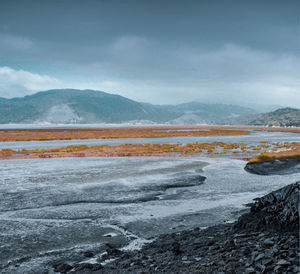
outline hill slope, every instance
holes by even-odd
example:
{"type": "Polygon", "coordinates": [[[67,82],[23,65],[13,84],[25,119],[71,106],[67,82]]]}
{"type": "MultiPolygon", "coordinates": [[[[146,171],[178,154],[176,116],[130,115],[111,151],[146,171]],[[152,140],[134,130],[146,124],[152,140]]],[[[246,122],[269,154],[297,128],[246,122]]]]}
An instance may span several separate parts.
{"type": "Polygon", "coordinates": [[[189,102],[191,103],[186,103],[173,106],[166,106],[167,109],[173,112],[177,112],[181,114],[180,116],[173,121],[176,124],[180,124],[185,123],[189,124],[200,123],[205,123],[212,124],[217,122],[225,117],[227,118],[238,117],[255,113],[256,112],[252,109],[235,105],[215,104],[206,104],[198,102],[189,102]]]}
{"type": "Polygon", "coordinates": [[[137,102],[121,96],[107,93],[101,91],[66,89],[60,90],[51,90],[20,98],[4,99],[0,98],[0,123],[26,123],[41,122],[64,123],[118,123],[132,121],[141,121],[145,120],[158,123],[184,124],[207,123],[214,123],[223,118],[233,117],[255,113],[253,110],[239,106],[218,104],[204,104],[195,102],[177,105],[155,105],[137,102]]]}
{"type": "Polygon", "coordinates": [[[291,108],[281,108],[271,112],[258,115],[254,118],[249,121],[249,125],[255,125],[280,126],[293,126],[300,127],[300,111],[299,109],[291,108]]]}
{"type": "Polygon", "coordinates": [[[118,95],[115,95],[99,91],[85,90],[77,90],[68,89],[64,90],[53,90],[37,93],[33,95],[19,98],[8,99],[0,102],[0,123],[6,123],[33,122],[40,121],[69,123],[74,122],[86,123],[101,122],[116,123],[133,120],[142,120],[147,119],[155,121],[159,120],[164,122],[177,116],[166,111],[160,110],[153,110],[150,108],[145,108],[142,104],[118,95]]]}
{"type": "Polygon", "coordinates": [[[267,126],[277,126],[288,127],[292,126],[296,127],[300,127],[300,110],[293,108],[281,108],[274,111],[260,114],[242,116],[238,117],[231,118],[227,118],[220,121],[220,124],[241,125],[267,126]]]}

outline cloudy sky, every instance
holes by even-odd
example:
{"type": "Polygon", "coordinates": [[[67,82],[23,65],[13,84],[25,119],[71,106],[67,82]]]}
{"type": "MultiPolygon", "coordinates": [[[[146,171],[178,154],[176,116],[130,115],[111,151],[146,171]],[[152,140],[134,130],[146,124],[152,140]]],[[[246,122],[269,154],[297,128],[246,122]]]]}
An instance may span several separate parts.
{"type": "Polygon", "coordinates": [[[101,90],[122,95],[140,101],[163,104],[193,101],[244,104],[273,104],[300,107],[299,4],[299,0],[190,0],[183,1],[169,0],[101,0],[0,0],[0,97],[14,97],[55,88],[72,88],[101,90]]]}

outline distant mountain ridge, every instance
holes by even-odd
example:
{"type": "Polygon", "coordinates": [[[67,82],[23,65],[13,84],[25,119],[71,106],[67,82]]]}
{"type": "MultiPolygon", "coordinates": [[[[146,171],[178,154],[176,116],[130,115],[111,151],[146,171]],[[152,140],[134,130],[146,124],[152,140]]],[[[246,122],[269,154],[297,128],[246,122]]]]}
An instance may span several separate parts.
{"type": "Polygon", "coordinates": [[[280,126],[287,127],[291,126],[300,127],[300,109],[292,108],[286,107],[288,108],[281,108],[274,111],[258,115],[253,119],[249,121],[250,126],[251,125],[255,125],[280,126]]]}
{"type": "Polygon", "coordinates": [[[61,89],[41,92],[23,97],[10,99],[0,98],[0,123],[32,123],[39,122],[62,123],[118,123],[136,121],[145,121],[159,123],[179,124],[214,123],[219,120],[224,118],[237,117],[257,113],[252,109],[234,105],[216,104],[207,104],[196,102],[174,105],[154,105],[135,101],[119,95],[111,94],[101,91],[87,90],[61,89]]]}
{"type": "Polygon", "coordinates": [[[133,120],[141,120],[149,118],[156,121],[162,115],[168,119],[168,113],[162,113],[148,109],[146,111],[142,104],[121,96],[98,91],[86,90],[83,91],[79,90],[65,89],[67,90],[51,90],[20,98],[8,99],[0,102],[0,123],[26,123],[42,121],[57,123],[86,123],[99,122],[116,123],[133,120]]]}
{"type": "Polygon", "coordinates": [[[223,124],[239,125],[243,125],[264,126],[270,126],[293,127],[300,127],[300,109],[292,108],[289,107],[285,108],[281,108],[274,111],[269,112],[265,113],[246,116],[242,116],[233,118],[227,118],[219,122],[223,124]]]}

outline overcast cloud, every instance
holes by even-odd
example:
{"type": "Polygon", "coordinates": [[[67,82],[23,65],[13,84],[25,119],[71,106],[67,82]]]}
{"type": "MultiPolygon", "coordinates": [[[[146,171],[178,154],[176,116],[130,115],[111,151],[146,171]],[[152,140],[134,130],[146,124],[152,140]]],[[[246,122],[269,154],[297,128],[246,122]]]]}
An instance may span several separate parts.
{"type": "Polygon", "coordinates": [[[178,103],[192,101],[233,103],[238,104],[273,104],[300,107],[300,79],[299,36],[299,4],[297,0],[283,1],[145,1],[29,1],[2,0],[0,4],[0,97],[14,97],[54,88],[67,88],[94,89],[119,94],[140,101],[164,104],[178,103]]]}

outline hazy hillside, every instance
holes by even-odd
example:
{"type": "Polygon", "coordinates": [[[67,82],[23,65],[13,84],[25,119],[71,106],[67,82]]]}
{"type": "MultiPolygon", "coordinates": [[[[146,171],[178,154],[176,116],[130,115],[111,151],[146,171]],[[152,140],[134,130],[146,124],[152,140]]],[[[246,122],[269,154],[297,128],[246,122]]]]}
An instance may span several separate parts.
{"type": "Polygon", "coordinates": [[[235,105],[215,104],[207,104],[196,102],[187,103],[181,104],[174,106],[168,106],[168,109],[174,112],[182,113],[181,116],[174,120],[175,123],[180,123],[183,121],[193,121],[197,123],[201,122],[208,123],[215,123],[225,117],[229,117],[229,118],[242,116],[252,114],[256,112],[252,109],[235,105]]]}
{"type": "Polygon", "coordinates": [[[241,125],[245,125],[268,126],[291,126],[300,127],[300,110],[293,108],[281,108],[271,112],[253,115],[243,116],[238,117],[234,118],[227,118],[220,121],[221,124],[241,125]]]}
{"type": "Polygon", "coordinates": [[[20,98],[16,98],[8,99],[0,98],[0,123],[26,123],[41,122],[64,123],[93,123],[97,122],[110,123],[118,123],[132,121],[148,121],[160,123],[183,124],[208,123],[214,123],[219,120],[225,118],[236,117],[256,113],[251,109],[233,105],[213,104],[206,104],[195,102],[177,105],[155,105],[137,102],[121,96],[107,93],[101,91],[85,90],[63,89],[65,90],[51,90],[20,98]]]}
{"type": "Polygon", "coordinates": [[[143,120],[147,119],[155,121],[166,121],[175,117],[170,112],[159,109],[154,111],[150,108],[145,108],[142,104],[118,95],[114,95],[104,92],[88,90],[69,90],[53,90],[37,93],[33,95],[20,98],[16,98],[0,101],[0,123],[21,122],[33,122],[40,121],[69,123],[74,122],[84,123],[103,122],[116,123],[133,120],[143,120]]]}
{"type": "Polygon", "coordinates": [[[274,111],[267,113],[258,115],[253,119],[249,121],[249,125],[259,125],[278,126],[293,126],[300,127],[300,111],[299,109],[291,108],[281,108],[274,111]]]}

